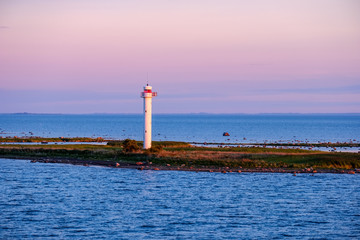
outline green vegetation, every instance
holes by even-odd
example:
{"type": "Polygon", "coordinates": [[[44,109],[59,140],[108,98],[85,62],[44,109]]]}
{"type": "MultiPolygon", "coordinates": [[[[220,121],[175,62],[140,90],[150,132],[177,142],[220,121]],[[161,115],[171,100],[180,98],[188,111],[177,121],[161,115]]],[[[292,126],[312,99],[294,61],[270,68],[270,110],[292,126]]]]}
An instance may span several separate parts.
{"type": "Polygon", "coordinates": [[[151,153],[159,153],[163,150],[164,146],[162,145],[154,145],[148,150],[150,154],[151,153]]]}
{"type": "Polygon", "coordinates": [[[270,148],[251,146],[253,147],[189,147],[185,148],[179,147],[169,149],[169,150],[174,151],[182,151],[180,150],[189,151],[205,151],[226,152],[238,152],[257,153],[268,153],[266,152],[273,153],[311,153],[322,152],[320,151],[314,151],[301,149],[293,148],[295,149],[290,148],[288,149],[270,148]]]}
{"type": "Polygon", "coordinates": [[[33,145],[10,144],[6,145],[4,144],[0,145],[0,157],[5,158],[46,159],[60,159],[89,161],[97,161],[96,164],[114,165],[116,163],[124,163],[136,165],[139,162],[147,163],[152,162],[153,166],[175,166],[185,168],[223,168],[221,167],[254,169],[265,168],[298,169],[310,168],[325,169],[349,169],[360,168],[360,153],[353,153],[325,152],[294,149],[282,149],[258,147],[235,147],[217,148],[195,147],[183,142],[153,142],[153,148],[146,150],[141,150],[142,142],[128,139],[123,141],[111,141],[107,145],[83,144],[33,145]]]}
{"type": "Polygon", "coordinates": [[[135,140],[127,139],[123,141],[122,144],[123,151],[127,153],[132,152],[136,152],[140,150],[140,147],[135,140]]]}
{"type": "MultiPolygon", "coordinates": [[[[191,146],[190,144],[185,142],[169,141],[152,141],[152,146],[155,147],[159,146],[164,147],[187,147],[191,146]]],[[[108,141],[107,145],[112,146],[122,146],[124,141],[118,140],[111,140],[109,141],[108,141]]],[[[143,142],[142,141],[138,141],[132,140],[134,141],[141,147],[143,146],[143,142]]]]}

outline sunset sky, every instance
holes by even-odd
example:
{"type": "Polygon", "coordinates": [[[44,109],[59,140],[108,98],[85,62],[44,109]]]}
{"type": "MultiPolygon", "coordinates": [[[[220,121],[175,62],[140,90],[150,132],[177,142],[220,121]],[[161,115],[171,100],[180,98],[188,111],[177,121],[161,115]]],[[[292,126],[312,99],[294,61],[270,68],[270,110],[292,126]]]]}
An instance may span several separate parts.
{"type": "Polygon", "coordinates": [[[160,0],[145,1],[133,0],[63,0],[59,1],[39,0],[0,0],[0,113],[22,112],[45,113],[142,113],[142,103],[140,93],[148,78],[158,96],[154,101],[153,113],[343,113],[360,112],[360,0],[184,0],[180,1],[160,0]]]}

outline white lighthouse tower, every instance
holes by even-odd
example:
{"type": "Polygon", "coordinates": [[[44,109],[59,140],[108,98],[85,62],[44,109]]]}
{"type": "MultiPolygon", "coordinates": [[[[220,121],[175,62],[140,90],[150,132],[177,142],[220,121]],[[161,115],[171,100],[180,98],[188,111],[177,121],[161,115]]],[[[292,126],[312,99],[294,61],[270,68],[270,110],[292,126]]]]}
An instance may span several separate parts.
{"type": "Polygon", "coordinates": [[[143,148],[146,149],[152,148],[151,147],[152,127],[152,97],[153,97],[157,96],[157,92],[152,92],[152,87],[147,84],[144,88],[144,92],[141,92],[141,97],[144,98],[144,139],[143,148]]]}

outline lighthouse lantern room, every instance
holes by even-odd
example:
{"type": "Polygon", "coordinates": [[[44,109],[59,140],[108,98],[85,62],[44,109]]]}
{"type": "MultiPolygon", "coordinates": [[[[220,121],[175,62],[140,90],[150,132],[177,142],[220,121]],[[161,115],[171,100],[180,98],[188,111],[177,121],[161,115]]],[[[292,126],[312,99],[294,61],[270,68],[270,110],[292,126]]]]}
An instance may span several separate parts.
{"type": "Polygon", "coordinates": [[[156,97],[157,96],[157,92],[152,92],[152,87],[147,84],[144,88],[144,92],[141,92],[141,97],[144,98],[144,139],[143,148],[146,149],[152,148],[151,147],[152,127],[152,97],[156,97]]]}

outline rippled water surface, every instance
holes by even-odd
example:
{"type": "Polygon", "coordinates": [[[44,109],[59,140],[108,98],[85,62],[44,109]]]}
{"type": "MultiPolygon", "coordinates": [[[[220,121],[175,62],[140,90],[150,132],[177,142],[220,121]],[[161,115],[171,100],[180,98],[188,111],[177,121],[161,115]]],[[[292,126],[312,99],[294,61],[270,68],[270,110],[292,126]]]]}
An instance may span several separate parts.
{"type": "Polygon", "coordinates": [[[204,173],[169,171],[139,171],[135,170],[39,163],[31,163],[25,160],[16,160],[0,159],[0,239],[40,239],[44,238],[63,239],[289,239],[357,239],[360,235],[360,175],[311,174],[300,174],[295,177],[290,174],[258,173],[204,173]]]}

